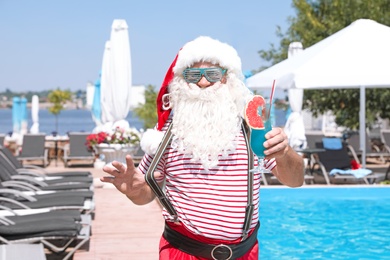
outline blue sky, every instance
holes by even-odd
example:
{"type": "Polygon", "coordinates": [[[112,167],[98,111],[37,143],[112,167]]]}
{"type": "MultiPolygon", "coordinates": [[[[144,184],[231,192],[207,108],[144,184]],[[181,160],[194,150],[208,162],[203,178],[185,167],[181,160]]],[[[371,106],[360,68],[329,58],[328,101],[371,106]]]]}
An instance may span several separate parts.
{"type": "Polygon", "coordinates": [[[257,52],[262,49],[269,49],[271,43],[280,44],[275,33],[278,24],[284,32],[288,27],[287,18],[295,15],[290,0],[248,0],[236,1],[216,0],[210,1],[200,0],[196,1],[106,0],[0,0],[0,92],[8,88],[13,91],[46,90],[57,88],[74,90],[85,89],[87,82],[93,82],[97,79],[101,66],[105,42],[109,39],[113,19],[125,19],[128,25],[131,54],[133,85],[150,84],[159,87],[168,68],[179,49],[187,42],[201,35],[207,35],[230,44],[236,48],[242,60],[243,70],[257,69],[264,64],[257,52]]]}

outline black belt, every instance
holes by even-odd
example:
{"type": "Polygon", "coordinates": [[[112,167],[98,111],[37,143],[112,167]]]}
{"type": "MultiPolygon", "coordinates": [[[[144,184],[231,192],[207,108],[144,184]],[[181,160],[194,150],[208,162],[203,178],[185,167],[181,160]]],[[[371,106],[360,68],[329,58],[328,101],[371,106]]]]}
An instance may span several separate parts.
{"type": "Polygon", "coordinates": [[[163,233],[163,237],[174,247],[186,253],[194,256],[201,257],[209,259],[226,260],[231,259],[236,259],[246,254],[253,246],[257,240],[257,232],[261,223],[258,223],[255,229],[249,237],[245,240],[240,243],[236,244],[206,244],[193,239],[186,236],[172,229],[167,225],[165,225],[165,229],[163,233]]]}

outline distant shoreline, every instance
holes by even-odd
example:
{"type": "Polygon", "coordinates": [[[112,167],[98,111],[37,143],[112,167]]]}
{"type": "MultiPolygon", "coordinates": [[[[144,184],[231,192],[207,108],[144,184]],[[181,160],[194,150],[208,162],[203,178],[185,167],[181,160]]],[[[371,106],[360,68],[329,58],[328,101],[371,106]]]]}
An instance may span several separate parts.
{"type": "MultiPolygon", "coordinates": [[[[75,110],[73,109],[82,110],[91,110],[84,106],[80,107],[79,108],[76,104],[70,103],[68,105],[67,103],[63,110],[75,110]]],[[[44,103],[39,103],[39,109],[47,109],[53,105],[54,104],[46,102],[44,103]]],[[[12,105],[10,106],[0,106],[0,109],[8,109],[12,110],[12,105]]],[[[31,108],[31,103],[27,103],[27,108],[31,108]]]]}

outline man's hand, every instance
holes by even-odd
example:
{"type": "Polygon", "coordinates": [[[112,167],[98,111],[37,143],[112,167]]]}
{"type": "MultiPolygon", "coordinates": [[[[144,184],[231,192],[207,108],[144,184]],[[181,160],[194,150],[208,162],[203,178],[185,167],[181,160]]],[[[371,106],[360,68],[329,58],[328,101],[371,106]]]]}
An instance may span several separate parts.
{"type": "Polygon", "coordinates": [[[281,128],[274,128],[265,135],[267,140],[264,144],[265,149],[266,147],[265,154],[267,159],[275,158],[277,165],[272,171],[279,181],[284,184],[291,187],[298,187],[302,185],[304,181],[304,169],[303,158],[294,151],[289,145],[287,136],[281,128]]]}
{"type": "Polygon", "coordinates": [[[274,128],[270,131],[265,136],[267,140],[265,141],[264,146],[267,149],[264,151],[264,155],[265,153],[267,159],[272,158],[277,158],[284,157],[288,150],[289,145],[288,144],[288,140],[287,136],[281,128],[275,127],[277,128],[274,128]]]}
{"type": "Polygon", "coordinates": [[[103,171],[109,174],[111,176],[105,176],[100,178],[101,182],[111,183],[121,192],[127,196],[131,200],[138,205],[137,201],[139,201],[144,194],[146,186],[148,189],[148,186],[145,181],[144,176],[135,166],[132,159],[130,155],[126,155],[126,166],[121,163],[116,161],[112,162],[113,167],[108,166],[104,166],[103,171]]]}

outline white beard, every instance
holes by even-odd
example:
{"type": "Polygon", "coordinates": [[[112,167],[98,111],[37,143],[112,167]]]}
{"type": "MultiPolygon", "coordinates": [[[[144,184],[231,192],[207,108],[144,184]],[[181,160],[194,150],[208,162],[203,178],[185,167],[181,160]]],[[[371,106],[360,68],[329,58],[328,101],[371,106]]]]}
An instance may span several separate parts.
{"type": "Polygon", "coordinates": [[[230,85],[218,83],[204,89],[199,88],[196,84],[187,84],[183,79],[175,78],[169,87],[170,97],[170,102],[174,111],[172,132],[174,136],[172,143],[173,147],[181,153],[191,156],[193,161],[200,162],[206,170],[218,164],[218,158],[227,156],[229,152],[235,151],[237,143],[237,137],[240,132],[242,115],[249,92],[241,81],[229,80],[236,83],[230,85]]]}

